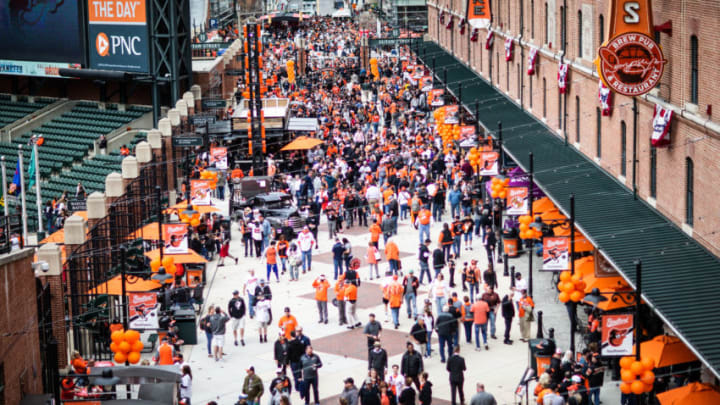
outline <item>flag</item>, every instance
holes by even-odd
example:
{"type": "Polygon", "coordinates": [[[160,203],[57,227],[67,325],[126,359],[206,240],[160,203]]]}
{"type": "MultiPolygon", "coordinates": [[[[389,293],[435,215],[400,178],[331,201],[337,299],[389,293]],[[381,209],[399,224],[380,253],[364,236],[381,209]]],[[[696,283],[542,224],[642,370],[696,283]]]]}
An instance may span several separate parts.
{"type": "Polygon", "coordinates": [[[29,181],[28,187],[31,188],[34,186],[36,178],[35,167],[36,154],[35,153],[35,148],[33,148],[31,155],[31,156],[28,169],[28,183],[29,181]]]}
{"type": "Polygon", "coordinates": [[[18,160],[13,178],[11,185],[12,186],[10,192],[14,194],[19,193],[21,187],[20,168],[20,161],[18,160]]]}

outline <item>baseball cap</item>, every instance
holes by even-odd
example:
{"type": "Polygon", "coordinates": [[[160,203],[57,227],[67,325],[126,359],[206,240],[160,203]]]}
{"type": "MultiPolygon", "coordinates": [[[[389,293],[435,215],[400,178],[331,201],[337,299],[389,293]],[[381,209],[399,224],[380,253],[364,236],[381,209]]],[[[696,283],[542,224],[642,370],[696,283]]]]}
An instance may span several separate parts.
{"type": "Polygon", "coordinates": [[[238,295],[239,293],[239,291],[238,290],[234,290],[232,294],[234,295],[238,295]]]}
{"type": "Polygon", "coordinates": [[[239,400],[247,399],[249,397],[245,394],[240,393],[238,399],[239,397],[239,400]]]}
{"type": "Polygon", "coordinates": [[[283,367],[279,367],[276,369],[276,373],[279,374],[283,373],[283,367]]]}
{"type": "Polygon", "coordinates": [[[347,383],[354,384],[354,379],[351,377],[349,377],[344,380],[344,383],[347,383]]]}
{"type": "Polygon", "coordinates": [[[285,307],[284,310],[284,312],[290,312],[290,308],[289,307],[285,307]]]}
{"type": "Polygon", "coordinates": [[[563,353],[562,349],[558,348],[557,348],[555,352],[555,354],[563,354],[563,353]]]}
{"type": "Polygon", "coordinates": [[[253,371],[253,372],[255,371],[254,366],[250,366],[250,368],[249,366],[247,370],[246,368],[246,371],[253,371]]]}
{"type": "Polygon", "coordinates": [[[576,383],[580,383],[582,381],[581,377],[577,375],[573,375],[571,378],[572,381],[576,383]]]}
{"type": "Polygon", "coordinates": [[[411,269],[407,272],[410,274],[413,274],[414,272],[415,271],[411,269]]]}

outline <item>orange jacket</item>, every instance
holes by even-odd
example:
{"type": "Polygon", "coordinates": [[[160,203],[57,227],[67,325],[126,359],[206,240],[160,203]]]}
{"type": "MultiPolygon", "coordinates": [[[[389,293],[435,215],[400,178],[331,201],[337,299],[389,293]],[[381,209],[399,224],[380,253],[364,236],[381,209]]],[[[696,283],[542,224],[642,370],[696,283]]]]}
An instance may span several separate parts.
{"type": "Polygon", "coordinates": [[[345,291],[344,280],[341,278],[336,281],[334,288],[335,294],[338,301],[344,301],[345,297],[345,295],[344,297],[345,291]]]}
{"type": "Polygon", "coordinates": [[[423,225],[427,225],[429,224],[432,217],[432,216],[431,212],[427,209],[421,209],[418,214],[418,220],[419,224],[423,225]]]}
{"type": "Polygon", "coordinates": [[[345,290],[344,292],[346,301],[356,301],[357,299],[357,287],[353,284],[349,284],[345,286],[345,290]]]}
{"type": "Polygon", "coordinates": [[[399,260],[399,252],[398,247],[394,241],[389,241],[385,246],[385,254],[387,259],[389,260],[393,259],[395,260],[399,260]]]}
{"type": "Polygon", "coordinates": [[[327,296],[327,292],[330,286],[329,282],[324,279],[321,281],[317,278],[312,285],[315,289],[315,300],[320,301],[326,302],[328,300],[327,296]]]}
{"type": "Polygon", "coordinates": [[[382,231],[381,227],[378,224],[374,223],[375,224],[371,225],[369,230],[371,234],[371,241],[374,242],[378,242],[382,231]]]}
{"type": "Polygon", "coordinates": [[[276,248],[272,245],[271,245],[267,248],[266,252],[266,256],[267,264],[273,265],[272,264],[277,264],[277,255],[276,257],[277,252],[276,248]]]}
{"type": "Polygon", "coordinates": [[[389,303],[391,308],[398,308],[401,306],[403,297],[403,286],[399,282],[395,281],[389,286],[389,303]]]}
{"type": "Polygon", "coordinates": [[[290,332],[293,332],[297,326],[297,322],[296,318],[292,315],[283,315],[279,320],[278,325],[284,332],[286,338],[289,339],[292,337],[290,332]]]}

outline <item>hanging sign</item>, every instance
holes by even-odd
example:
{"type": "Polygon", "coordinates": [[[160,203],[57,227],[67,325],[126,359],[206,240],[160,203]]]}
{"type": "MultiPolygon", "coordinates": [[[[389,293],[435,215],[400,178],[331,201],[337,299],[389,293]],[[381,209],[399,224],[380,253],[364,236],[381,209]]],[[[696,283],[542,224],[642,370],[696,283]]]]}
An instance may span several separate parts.
{"type": "Polygon", "coordinates": [[[158,315],[159,305],[157,297],[157,293],[151,292],[132,292],[128,294],[129,318],[129,329],[137,330],[154,329],[158,329],[158,315]]]}
{"type": "Polygon", "coordinates": [[[630,356],[634,354],[634,336],[633,332],[634,316],[631,314],[625,314],[609,315],[607,314],[602,316],[601,356],[630,356]]]}
{"type": "Polygon", "coordinates": [[[610,0],[610,6],[609,39],[598,49],[598,57],[595,62],[600,77],[610,89],[620,94],[631,96],[637,96],[645,94],[654,88],[660,80],[667,62],[660,47],[654,40],[654,31],[652,17],[651,0],[610,0]]]}
{"type": "Polygon", "coordinates": [[[491,30],[489,30],[486,37],[485,48],[487,50],[491,49],[493,45],[494,41],[494,32],[491,30]]]}
{"type": "Polygon", "coordinates": [[[537,56],[538,48],[531,48],[529,52],[527,64],[528,64],[527,74],[530,75],[534,75],[535,71],[535,65],[537,56]]]}
{"type": "Polygon", "coordinates": [[[490,8],[490,0],[468,0],[467,11],[467,19],[469,24],[474,28],[487,28],[490,24],[491,17],[490,8]]]}
{"type": "Polygon", "coordinates": [[[458,124],[459,122],[459,106],[457,105],[449,105],[445,107],[444,122],[444,124],[458,124]]]}
{"type": "Polygon", "coordinates": [[[428,94],[428,104],[435,107],[444,105],[444,89],[432,89],[428,94]]]}
{"type": "Polygon", "coordinates": [[[525,215],[529,212],[528,201],[528,187],[509,187],[505,189],[506,193],[506,211],[507,215],[525,215]]]}
{"type": "Polygon", "coordinates": [[[420,80],[420,87],[423,92],[427,92],[432,90],[433,84],[433,80],[432,76],[423,76],[420,80]]]}
{"type": "Polygon", "coordinates": [[[567,85],[568,64],[559,63],[558,68],[558,72],[557,76],[558,80],[558,86],[560,94],[565,94],[567,85]]]}
{"type": "Polygon", "coordinates": [[[184,224],[163,224],[164,253],[169,254],[188,254],[188,238],[187,225],[183,223],[184,224]]]}
{"type": "Polygon", "coordinates": [[[447,30],[451,30],[453,26],[453,20],[454,18],[451,14],[448,21],[447,25],[446,23],[446,28],[447,30]]]}
{"type": "Polygon", "coordinates": [[[458,24],[459,30],[460,35],[464,35],[466,28],[466,20],[463,18],[461,18],[458,24]]]}
{"type": "Polygon", "coordinates": [[[545,237],[543,240],[543,265],[542,270],[547,271],[564,271],[569,269],[570,241],[568,237],[545,237]]]}
{"type": "Polygon", "coordinates": [[[197,287],[203,283],[203,270],[195,269],[188,269],[186,272],[186,285],[191,288],[197,287]]]}
{"type": "Polygon", "coordinates": [[[505,49],[505,60],[507,61],[511,61],[513,56],[513,39],[511,38],[507,38],[504,45],[505,49]]]}
{"type": "Polygon", "coordinates": [[[470,39],[471,42],[477,42],[479,34],[479,32],[477,28],[473,28],[470,39]]]}
{"type": "Polygon", "coordinates": [[[499,153],[491,151],[489,152],[481,152],[480,155],[481,164],[480,175],[483,176],[494,176],[499,173],[498,169],[499,161],[499,153]]]}
{"type": "Polygon", "coordinates": [[[211,205],[211,180],[202,179],[204,180],[191,180],[191,205],[211,205]]]}
{"type": "Polygon", "coordinates": [[[228,168],[227,149],[226,147],[213,147],[210,151],[210,164],[215,164],[215,167],[220,170],[225,170],[228,168]]]}
{"type": "Polygon", "coordinates": [[[608,87],[604,84],[602,80],[599,80],[599,88],[598,95],[601,106],[602,116],[610,116],[612,109],[612,93],[608,87]]]}
{"type": "Polygon", "coordinates": [[[672,120],[674,113],[672,109],[666,109],[656,105],[654,110],[653,127],[653,132],[651,138],[651,144],[656,147],[666,146],[670,144],[670,129],[672,120]]]}

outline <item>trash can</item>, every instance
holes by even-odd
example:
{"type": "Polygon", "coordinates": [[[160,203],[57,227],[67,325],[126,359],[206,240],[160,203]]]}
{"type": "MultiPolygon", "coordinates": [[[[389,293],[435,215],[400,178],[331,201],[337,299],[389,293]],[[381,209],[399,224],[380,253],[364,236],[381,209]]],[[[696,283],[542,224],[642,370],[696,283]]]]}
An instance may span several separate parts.
{"type": "Polygon", "coordinates": [[[508,257],[518,257],[518,234],[516,228],[511,228],[509,229],[504,229],[502,234],[504,253],[508,255],[508,257]]]}
{"type": "Polygon", "coordinates": [[[197,344],[197,326],[195,313],[193,309],[176,309],[173,313],[174,318],[176,321],[176,325],[178,328],[178,337],[184,341],[184,344],[188,344],[193,345],[197,344]]]}
{"type": "Polygon", "coordinates": [[[554,353],[556,345],[554,341],[550,339],[530,339],[528,345],[529,345],[530,359],[530,365],[539,377],[549,366],[551,357],[554,353]]]}

